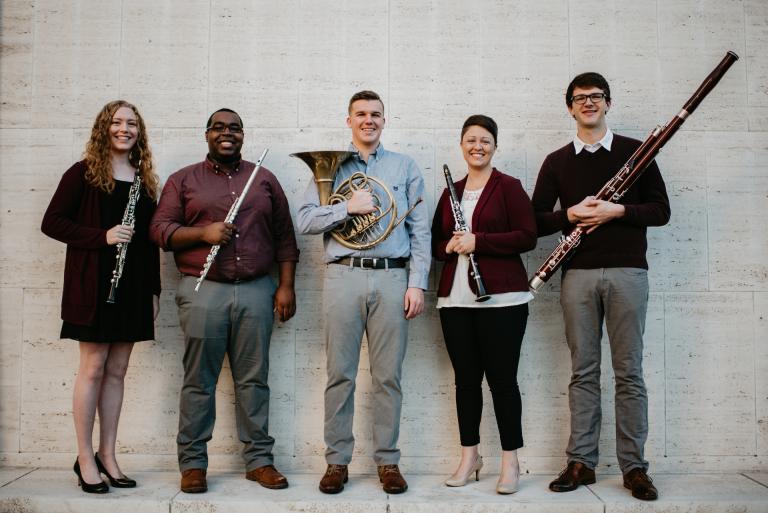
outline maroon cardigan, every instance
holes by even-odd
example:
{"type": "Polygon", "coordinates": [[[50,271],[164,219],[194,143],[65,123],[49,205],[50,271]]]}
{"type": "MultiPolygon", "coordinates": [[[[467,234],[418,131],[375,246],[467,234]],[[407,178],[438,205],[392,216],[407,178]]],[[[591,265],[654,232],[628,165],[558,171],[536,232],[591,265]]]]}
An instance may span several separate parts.
{"type": "MultiPolygon", "coordinates": [[[[64,174],[43,217],[41,231],[50,237],[67,244],[63,288],[61,317],[65,321],[80,325],[92,325],[95,319],[98,293],[99,250],[107,246],[106,237],[107,230],[101,227],[100,191],[86,182],[85,175],[87,168],[83,160],[72,165],[64,174]]],[[[156,265],[157,270],[153,272],[153,294],[160,295],[159,254],[156,265]]]]}
{"type": "MultiPolygon", "coordinates": [[[[534,213],[531,203],[519,180],[500,172],[494,168],[490,177],[482,192],[472,217],[472,230],[476,238],[475,257],[488,294],[495,294],[528,290],[528,278],[520,254],[536,247],[537,235],[534,213]]],[[[446,254],[445,248],[453,233],[455,224],[448,193],[446,187],[438,203],[432,225],[432,240],[433,254],[437,260],[445,261],[438,288],[438,297],[448,297],[452,288],[458,257],[456,253],[446,254]]],[[[466,177],[455,183],[457,194],[461,199],[466,183],[466,177]]],[[[471,289],[476,292],[474,281],[467,276],[471,289]]]]}

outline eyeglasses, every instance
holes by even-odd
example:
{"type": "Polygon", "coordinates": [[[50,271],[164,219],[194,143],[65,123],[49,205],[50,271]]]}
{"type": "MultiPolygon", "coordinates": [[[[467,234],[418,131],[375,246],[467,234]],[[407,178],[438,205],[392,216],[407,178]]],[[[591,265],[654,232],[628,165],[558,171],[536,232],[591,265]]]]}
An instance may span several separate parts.
{"type": "Polygon", "coordinates": [[[224,133],[228,131],[233,134],[243,134],[243,127],[237,124],[223,125],[225,124],[215,124],[207,128],[206,131],[211,131],[218,134],[224,133]]]}
{"type": "Polygon", "coordinates": [[[591,100],[594,105],[602,101],[606,97],[606,93],[592,93],[590,94],[581,94],[573,96],[571,98],[572,103],[579,105],[585,104],[587,99],[591,100]]]}

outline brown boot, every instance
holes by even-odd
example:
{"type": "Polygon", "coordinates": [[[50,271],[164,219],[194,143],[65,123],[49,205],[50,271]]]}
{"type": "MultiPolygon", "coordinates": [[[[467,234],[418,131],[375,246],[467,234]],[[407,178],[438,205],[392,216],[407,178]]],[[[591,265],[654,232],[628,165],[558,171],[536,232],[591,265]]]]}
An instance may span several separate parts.
{"type": "Polygon", "coordinates": [[[257,482],[262,486],[269,489],[283,489],[289,486],[288,480],[272,465],[266,465],[246,472],[246,479],[257,482]]]}
{"type": "Polygon", "coordinates": [[[187,493],[203,493],[207,491],[206,469],[188,469],[182,472],[181,485],[181,491],[187,493]]]}
{"type": "Polygon", "coordinates": [[[335,494],[339,493],[344,489],[344,485],[348,480],[348,469],[347,465],[343,465],[329,464],[326,471],[319,484],[319,490],[324,493],[329,494],[335,494]]]}
{"type": "Polygon", "coordinates": [[[380,481],[383,485],[383,489],[386,493],[393,494],[399,494],[405,492],[408,488],[407,483],[400,472],[398,465],[394,464],[395,465],[382,465],[377,468],[380,481]]]}

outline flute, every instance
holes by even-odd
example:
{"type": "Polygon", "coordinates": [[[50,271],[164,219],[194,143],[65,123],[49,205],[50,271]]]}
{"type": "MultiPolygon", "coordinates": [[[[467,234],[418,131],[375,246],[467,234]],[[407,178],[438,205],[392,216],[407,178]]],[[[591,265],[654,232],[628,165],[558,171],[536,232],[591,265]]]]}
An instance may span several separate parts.
{"type": "MultiPolygon", "coordinates": [[[[234,202],[226,216],[224,222],[227,223],[233,223],[236,217],[244,198],[248,191],[256,175],[259,170],[268,151],[266,147],[257,162],[252,172],[241,193],[234,202]]],[[[195,289],[196,293],[199,289],[201,284],[205,279],[220,249],[221,245],[216,243],[211,249],[207,257],[204,265],[196,282],[195,289]]]]}
{"type": "MultiPolygon", "coordinates": [[[[469,231],[457,193],[455,189],[449,168],[445,163],[443,168],[449,194],[449,198],[455,222],[455,227],[456,231],[468,232],[469,231]]],[[[470,268],[470,276],[475,282],[477,292],[475,302],[482,302],[486,301],[491,298],[486,292],[485,286],[480,273],[478,265],[476,261],[474,253],[468,253],[470,268]]]]}
{"type": "MultiPolygon", "coordinates": [[[[717,84],[739,57],[732,51],[728,51],[724,58],[706,78],[677,115],[666,125],[656,127],[649,136],[633,154],[613,178],[607,182],[597,194],[594,199],[617,202],[621,199],[655,158],[662,148],[717,84]]],[[[528,284],[532,292],[537,292],[551,277],[554,273],[573,252],[586,234],[587,229],[576,226],[567,236],[562,237],[558,245],[537,271],[528,284]]]]}

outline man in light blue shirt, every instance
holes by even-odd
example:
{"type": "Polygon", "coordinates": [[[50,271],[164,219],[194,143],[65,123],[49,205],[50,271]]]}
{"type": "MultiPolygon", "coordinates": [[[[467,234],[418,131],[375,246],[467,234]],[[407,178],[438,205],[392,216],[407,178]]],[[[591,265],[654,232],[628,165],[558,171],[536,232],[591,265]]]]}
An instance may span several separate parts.
{"type": "MultiPolygon", "coordinates": [[[[354,190],[347,199],[331,205],[321,206],[316,183],[310,182],[297,216],[298,231],[307,234],[323,234],[326,266],[324,279],[323,304],[328,379],[325,391],[325,433],[327,470],[320,483],[320,490],[325,493],[340,493],[348,477],[347,466],[351,460],[354,446],[352,429],[355,384],[363,333],[367,333],[373,390],[373,427],[374,457],[384,492],[401,493],[407,491],[407,484],[399,470],[400,451],[397,447],[402,399],[401,372],[407,344],[408,320],[418,316],[423,310],[431,259],[429,219],[426,204],[420,201],[425,193],[424,180],[413,158],[384,149],[379,140],[385,123],[383,101],[374,91],[361,91],[350,98],[347,123],[352,133],[351,156],[342,164],[335,178],[334,189],[357,172],[380,181],[389,189],[395,202],[397,215],[404,218],[385,239],[368,249],[350,249],[331,236],[332,231],[374,212],[379,202],[388,205],[388,194],[372,180],[367,181],[371,187],[354,190]]],[[[382,220],[383,227],[388,225],[394,213],[388,213],[382,220]]]]}

